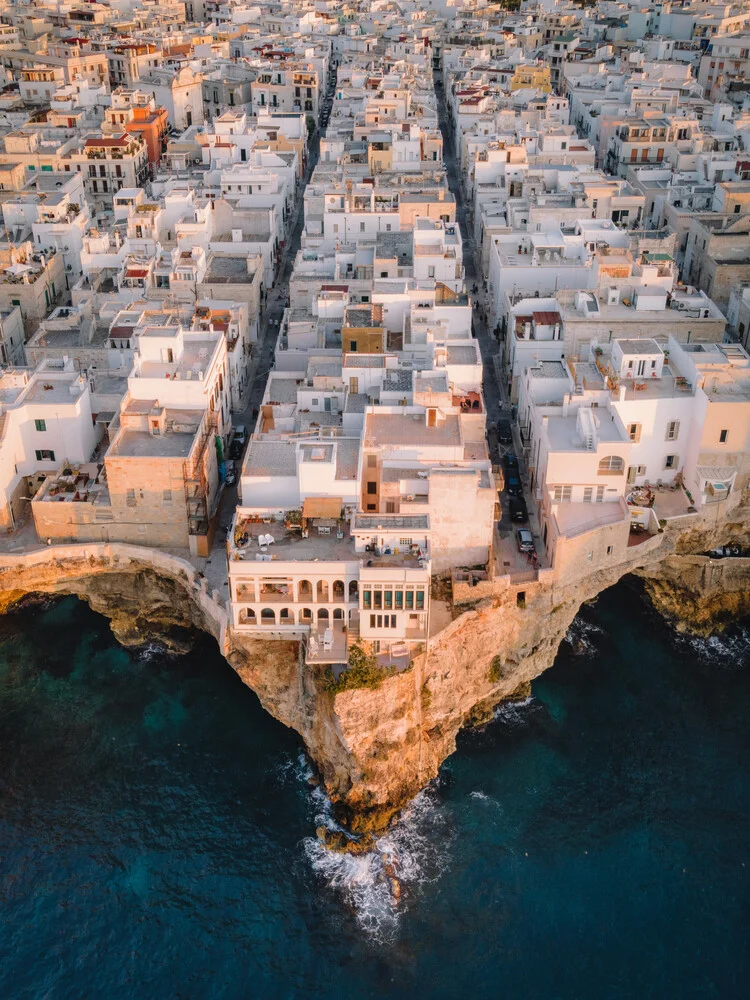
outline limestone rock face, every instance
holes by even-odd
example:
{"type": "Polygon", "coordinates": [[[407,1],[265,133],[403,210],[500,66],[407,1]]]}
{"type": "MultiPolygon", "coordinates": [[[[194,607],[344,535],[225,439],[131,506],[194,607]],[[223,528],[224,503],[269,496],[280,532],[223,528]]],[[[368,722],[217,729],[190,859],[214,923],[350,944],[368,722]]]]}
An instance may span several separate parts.
{"type": "Polygon", "coordinates": [[[520,597],[515,589],[486,589],[433,638],[407,671],[385,677],[379,688],[348,689],[336,694],[326,689],[321,669],[304,666],[298,642],[263,641],[225,633],[218,612],[187,572],[164,570],[165,556],[131,555],[123,566],[111,557],[56,557],[53,547],[46,562],[22,565],[0,560],[0,613],[30,592],[76,594],[110,619],[115,636],[127,646],[158,640],[173,650],[184,650],[196,628],[215,635],[228,662],[274,717],[300,734],[341,820],[353,833],[379,831],[437,773],[441,764],[455,749],[459,729],[489,720],[496,705],[549,667],[580,606],[630,572],[641,577],[654,606],[679,627],[705,634],[750,611],[750,559],[732,558],[714,560],[702,555],[716,545],[735,541],[750,547],[750,519],[740,510],[731,522],[705,528],[693,521],[688,529],[666,532],[660,547],[634,547],[627,563],[594,573],[583,573],[576,583],[529,583],[520,597]]]}

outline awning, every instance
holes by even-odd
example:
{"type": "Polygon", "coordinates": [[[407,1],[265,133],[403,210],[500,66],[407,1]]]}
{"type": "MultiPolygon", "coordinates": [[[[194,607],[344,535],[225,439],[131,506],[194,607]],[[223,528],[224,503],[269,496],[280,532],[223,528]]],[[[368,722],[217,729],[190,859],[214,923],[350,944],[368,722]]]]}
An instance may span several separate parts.
{"type": "Polygon", "coordinates": [[[302,513],[304,518],[332,518],[336,519],[340,518],[343,503],[342,498],[324,497],[319,498],[308,498],[304,500],[302,513]]]}
{"type": "Polygon", "coordinates": [[[708,482],[718,482],[730,484],[736,476],[737,470],[735,466],[726,466],[722,467],[714,466],[698,466],[696,471],[699,479],[708,482]]]}

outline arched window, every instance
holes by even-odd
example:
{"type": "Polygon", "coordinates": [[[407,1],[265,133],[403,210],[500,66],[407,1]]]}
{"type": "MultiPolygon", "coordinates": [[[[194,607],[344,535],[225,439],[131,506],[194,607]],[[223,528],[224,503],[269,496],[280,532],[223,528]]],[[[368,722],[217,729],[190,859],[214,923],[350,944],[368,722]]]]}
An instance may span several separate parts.
{"type": "Polygon", "coordinates": [[[349,601],[354,602],[358,601],[358,581],[353,580],[349,582],[349,601]]]}
{"type": "Polygon", "coordinates": [[[343,602],[345,599],[345,587],[344,582],[340,580],[336,580],[333,584],[333,602],[343,602]]]}
{"type": "Polygon", "coordinates": [[[333,620],[343,620],[344,616],[344,608],[335,608],[333,612],[333,620]]]}
{"type": "Polygon", "coordinates": [[[251,625],[256,624],[256,616],[255,611],[251,608],[244,608],[240,610],[239,617],[239,624],[244,625],[244,624],[251,625]]]}
{"type": "Polygon", "coordinates": [[[610,455],[612,456],[606,456],[600,460],[598,467],[599,474],[620,474],[624,472],[624,459],[618,456],[610,455]]]}
{"type": "Polygon", "coordinates": [[[295,623],[294,612],[287,608],[283,608],[280,612],[279,619],[279,624],[286,625],[292,625],[295,623]]]}
{"type": "Polygon", "coordinates": [[[313,591],[310,581],[306,580],[301,580],[298,585],[298,600],[311,600],[313,591]]]}
{"type": "Polygon", "coordinates": [[[276,619],[274,610],[270,608],[263,608],[261,612],[261,623],[265,625],[271,624],[275,624],[276,619]]]}
{"type": "Polygon", "coordinates": [[[319,580],[316,587],[316,602],[324,602],[328,600],[328,585],[327,581],[319,580]]]}
{"type": "Polygon", "coordinates": [[[309,608],[303,608],[300,613],[300,623],[311,623],[313,619],[313,611],[309,608]]]}
{"type": "Polygon", "coordinates": [[[318,621],[329,621],[329,611],[325,608],[321,608],[318,612],[318,621]]]}

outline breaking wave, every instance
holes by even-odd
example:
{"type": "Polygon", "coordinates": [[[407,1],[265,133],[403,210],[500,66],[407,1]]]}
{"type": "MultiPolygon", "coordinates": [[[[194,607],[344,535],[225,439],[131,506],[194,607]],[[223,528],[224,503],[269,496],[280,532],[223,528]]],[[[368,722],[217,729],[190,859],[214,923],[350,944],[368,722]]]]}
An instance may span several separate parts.
{"type": "Polygon", "coordinates": [[[573,620],[563,641],[576,656],[593,656],[598,652],[601,638],[606,633],[602,627],[587,620],[579,615],[573,620]]]}
{"type": "Polygon", "coordinates": [[[750,624],[746,624],[732,626],[725,631],[708,637],[691,636],[683,633],[675,633],[676,643],[686,651],[690,651],[697,659],[713,666],[728,669],[740,669],[746,667],[750,659],[750,624]]]}
{"type": "MultiPolygon", "coordinates": [[[[427,788],[418,794],[391,829],[376,840],[372,850],[360,855],[343,854],[328,849],[318,837],[304,838],[303,849],[312,870],[328,887],[336,892],[351,911],[358,925],[373,943],[382,944],[394,940],[402,915],[420,892],[420,887],[435,881],[442,876],[451,861],[449,849],[453,839],[445,810],[438,803],[433,789],[427,788]]],[[[310,795],[316,826],[324,825],[331,829],[341,829],[333,817],[331,805],[321,788],[314,788],[310,795]]]]}
{"type": "Polygon", "coordinates": [[[499,704],[494,710],[494,721],[502,723],[512,728],[526,725],[528,721],[529,707],[536,704],[533,696],[529,695],[528,697],[514,701],[505,701],[499,704]]]}

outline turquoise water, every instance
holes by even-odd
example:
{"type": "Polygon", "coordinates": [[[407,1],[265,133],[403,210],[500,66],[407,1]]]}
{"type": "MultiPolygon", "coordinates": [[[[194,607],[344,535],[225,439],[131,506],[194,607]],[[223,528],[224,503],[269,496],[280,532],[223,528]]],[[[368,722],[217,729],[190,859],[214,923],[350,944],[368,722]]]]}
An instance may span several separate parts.
{"type": "Polygon", "coordinates": [[[314,825],[329,818],[325,798],[309,782],[299,739],[266,715],[207,640],[189,656],[169,658],[154,650],[137,655],[117,647],[104,620],[73,598],[0,618],[0,999],[118,998],[481,997],[544,998],[728,998],[748,996],[750,895],[750,638],[741,628],[719,642],[680,642],[622,585],[584,611],[552,669],[536,683],[529,704],[503,709],[490,727],[461,737],[459,749],[374,855],[356,859],[325,854],[314,839],[314,825]],[[394,860],[404,887],[398,906],[382,873],[385,856],[394,860]]]}

